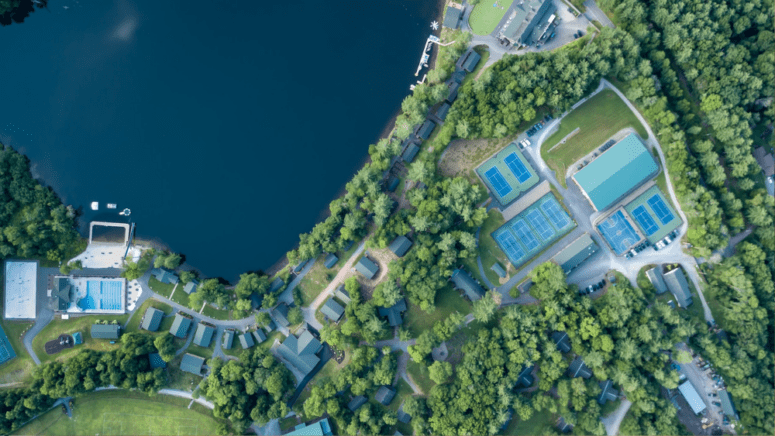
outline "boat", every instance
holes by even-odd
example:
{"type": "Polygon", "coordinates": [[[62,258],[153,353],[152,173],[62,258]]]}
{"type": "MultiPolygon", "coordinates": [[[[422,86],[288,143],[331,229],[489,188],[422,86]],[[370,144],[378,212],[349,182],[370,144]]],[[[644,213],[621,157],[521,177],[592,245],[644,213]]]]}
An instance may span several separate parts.
{"type": "Polygon", "coordinates": [[[113,203],[108,203],[107,206],[108,209],[116,209],[117,205],[113,203]]]}
{"type": "Polygon", "coordinates": [[[95,201],[91,203],[91,210],[93,210],[95,211],[99,209],[99,203],[95,201]]]}

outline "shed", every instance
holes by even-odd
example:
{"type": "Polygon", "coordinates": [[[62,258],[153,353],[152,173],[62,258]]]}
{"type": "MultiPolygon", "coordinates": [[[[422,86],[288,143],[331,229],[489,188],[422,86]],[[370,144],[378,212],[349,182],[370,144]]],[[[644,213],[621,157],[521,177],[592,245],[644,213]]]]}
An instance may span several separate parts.
{"type": "Polygon", "coordinates": [[[474,49],[469,49],[469,50],[461,64],[462,68],[468,72],[472,72],[476,67],[481,58],[481,57],[474,49]]]}
{"type": "Polygon", "coordinates": [[[610,380],[605,380],[607,381],[600,382],[599,385],[601,389],[601,393],[597,400],[600,405],[604,405],[608,401],[616,401],[618,398],[618,393],[613,387],[613,382],[610,380]]]}
{"type": "Polygon", "coordinates": [[[668,290],[662,275],[661,271],[661,267],[655,267],[646,271],[646,275],[649,280],[656,290],[657,294],[663,294],[668,290]]]}
{"type": "Polygon", "coordinates": [[[334,296],[339,299],[345,304],[349,304],[351,300],[349,293],[345,288],[344,284],[343,284],[336,288],[334,292],[334,296]]]}
{"type": "Polygon", "coordinates": [[[726,390],[718,390],[718,397],[721,404],[722,409],[725,415],[731,419],[739,420],[739,417],[734,406],[731,396],[726,390]]]}
{"type": "Polygon", "coordinates": [[[396,393],[395,390],[387,386],[381,386],[375,395],[375,400],[384,405],[387,406],[391,403],[396,393]]]}
{"type": "Polygon", "coordinates": [[[335,254],[331,253],[326,256],[324,263],[325,268],[329,269],[333,267],[337,263],[339,259],[335,254]]]}
{"type": "Polygon", "coordinates": [[[396,238],[389,246],[390,251],[392,251],[395,255],[399,257],[403,257],[406,253],[412,246],[412,241],[405,236],[401,235],[396,238]]]}
{"type": "Polygon", "coordinates": [[[255,343],[251,334],[245,333],[238,335],[238,339],[242,348],[247,349],[252,347],[256,344],[255,343]]]}
{"type": "Polygon", "coordinates": [[[402,155],[402,159],[407,163],[411,163],[412,162],[419,151],[420,150],[418,146],[414,143],[410,143],[405,150],[402,155]]]}
{"type": "Polygon", "coordinates": [[[569,337],[566,332],[558,332],[560,331],[552,333],[552,339],[555,344],[557,348],[560,352],[565,353],[571,351],[571,345],[569,337]]]}
{"type": "Polygon", "coordinates": [[[186,284],[183,289],[185,293],[190,295],[191,294],[195,292],[196,292],[198,285],[198,281],[194,279],[187,283],[186,284]]]}
{"type": "Polygon", "coordinates": [[[391,177],[388,183],[388,189],[390,192],[394,192],[398,186],[400,182],[400,179],[396,177],[391,177]]]}
{"type": "Polygon", "coordinates": [[[568,375],[572,378],[581,377],[587,379],[593,375],[591,370],[587,366],[584,362],[582,356],[577,356],[572,362],[569,367],[568,371],[568,375]]]}
{"type": "Polygon", "coordinates": [[[677,300],[677,303],[680,307],[685,308],[692,304],[692,296],[685,276],[681,268],[679,267],[668,272],[663,275],[664,280],[668,288],[677,300]]]}
{"type": "Polygon", "coordinates": [[[431,135],[436,126],[434,122],[430,120],[426,120],[417,131],[417,136],[423,140],[427,140],[431,135]]]}
{"type": "Polygon", "coordinates": [[[367,398],[363,396],[356,396],[348,403],[347,408],[352,412],[354,412],[362,406],[367,402],[367,398]]]}
{"type": "Polygon", "coordinates": [[[459,89],[461,85],[460,83],[454,81],[449,84],[448,89],[449,87],[448,97],[447,95],[446,101],[453,103],[456,99],[458,95],[459,89]]]}
{"type": "Polygon", "coordinates": [[[162,368],[166,368],[167,364],[166,363],[161,357],[159,353],[150,353],[148,356],[149,362],[151,369],[162,368]]]}
{"type": "Polygon", "coordinates": [[[553,259],[563,270],[567,274],[574,270],[586,260],[599,251],[599,247],[590,236],[587,232],[571,243],[554,256],[553,259]]]}
{"type": "Polygon", "coordinates": [[[254,310],[258,310],[261,306],[264,298],[264,294],[259,294],[256,292],[254,292],[250,295],[251,307],[254,310]]]}
{"type": "Polygon", "coordinates": [[[205,359],[201,357],[186,353],[183,357],[180,365],[180,369],[187,372],[200,376],[202,375],[202,369],[204,365],[205,359]]]}
{"type": "Polygon", "coordinates": [[[175,313],[175,318],[172,325],[170,329],[170,333],[174,336],[181,338],[185,338],[191,323],[191,319],[183,316],[179,313],[175,313]]]}
{"type": "Polygon", "coordinates": [[[200,322],[197,327],[196,333],[193,341],[195,345],[200,346],[205,348],[209,347],[213,336],[216,330],[213,326],[200,322]]]}
{"type": "Polygon", "coordinates": [[[453,271],[451,278],[456,287],[464,292],[471,301],[476,301],[480,299],[485,295],[485,291],[481,287],[471,276],[469,273],[461,268],[460,268],[453,271]]]}
{"type": "Polygon", "coordinates": [[[495,272],[500,278],[505,278],[506,276],[506,272],[500,264],[496,262],[491,266],[491,270],[495,272]]]}
{"type": "Polygon", "coordinates": [[[141,328],[149,331],[154,332],[158,330],[162,320],[164,316],[164,312],[160,310],[153,307],[149,307],[145,313],[141,324],[141,328]]]}
{"type": "Polygon", "coordinates": [[[690,381],[687,381],[677,387],[686,400],[696,415],[700,413],[706,409],[706,405],[703,401],[690,381]]]}
{"type": "Polygon", "coordinates": [[[97,339],[118,339],[120,334],[120,326],[117,324],[93,324],[91,327],[91,337],[97,339]]]}
{"type": "Polygon", "coordinates": [[[326,302],[320,309],[321,313],[327,317],[330,320],[334,322],[338,322],[344,314],[344,308],[339,304],[332,298],[329,298],[326,302]]]}
{"type": "Polygon", "coordinates": [[[372,280],[379,270],[379,266],[374,262],[364,255],[358,262],[355,266],[355,269],[360,273],[367,279],[372,280]]]}
{"type": "Polygon", "coordinates": [[[228,350],[232,348],[233,344],[234,337],[235,335],[234,330],[229,329],[224,331],[224,337],[223,335],[222,345],[224,349],[228,350]]]}
{"type": "Polygon", "coordinates": [[[252,332],[252,334],[259,345],[260,344],[266,341],[267,337],[263,330],[264,329],[258,329],[252,332]]]}
{"type": "Polygon", "coordinates": [[[444,16],[443,26],[452,29],[458,29],[462,15],[463,15],[463,10],[455,6],[451,5],[446,8],[446,12],[444,16]]]}
{"type": "Polygon", "coordinates": [[[532,372],[534,368],[533,366],[527,366],[522,369],[518,376],[517,383],[525,388],[531,387],[534,382],[534,377],[532,376],[532,372]]]}
{"type": "Polygon", "coordinates": [[[401,298],[399,301],[389,308],[379,307],[378,310],[379,315],[383,317],[387,317],[390,327],[394,327],[403,324],[402,313],[406,311],[407,307],[405,299],[401,298]]]}
{"type": "Polygon", "coordinates": [[[75,332],[74,334],[73,332],[74,344],[75,345],[79,345],[83,343],[82,335],[81,332],[75,332]]]}
{"type": "Polygon", "coordinates": [[[446,117],[451,107],[449,103],[445,102],[438,108],[436,112],[436,116],[441,120],[445,120],[446,117]]]}

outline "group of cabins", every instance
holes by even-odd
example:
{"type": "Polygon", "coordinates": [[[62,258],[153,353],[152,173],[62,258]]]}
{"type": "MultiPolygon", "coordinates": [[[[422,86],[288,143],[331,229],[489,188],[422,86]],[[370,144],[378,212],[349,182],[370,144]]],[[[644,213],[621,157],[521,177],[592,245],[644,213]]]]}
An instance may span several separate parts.
{"type": "MultiPolygon", "coordinates": [[[[157,280],[161,283],[166,284],[172,284],[174,285],[179,283],[179,277],[175,272],[165,268],[153,268],[151,271],[151,275],[157,280]]],[[[184,292],[189,295],[195,292],[199,284],[199,283],[196,279],[192,279],[192,280],[185,284],[183,287],[184,292]]]]}
{"type": "Polygon", "coordinates": [[[652,268],[646,271],[646,276],[654,287],[658,295],[663,294],[669,290],[674,297],[678,306],[682,308],[686,308],[692,304],[692,295],[686,278],[681,267],[678,266],[663,274],[661,265],[652,268]]]}

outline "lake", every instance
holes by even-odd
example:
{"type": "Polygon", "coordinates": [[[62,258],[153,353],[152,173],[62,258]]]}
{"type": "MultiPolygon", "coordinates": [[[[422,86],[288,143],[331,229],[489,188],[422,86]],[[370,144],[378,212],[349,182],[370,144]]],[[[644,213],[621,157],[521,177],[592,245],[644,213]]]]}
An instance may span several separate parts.
{"type": "MultiPolygon", "coordinates": [[[[0,77],[5,86],[0,107],[0,141],[30,156],[34,175],[55,189],[65,203],[83,208],[82,224],[106,214],[107,202],[131,209],[139,239],[153,239],[186,256],[187,262],[209,276],[220,276],[233,281],[241,272],[269,268],[297,243],[299,234],[310,230],[325,215],[328,203],[343,191],[344,185],[365,161],[369,144],[377,141],[409,90],[432,21],[439,19],[440,7],[437,1],[237,1],[50,0],[48,10],[37,10],[22,23],[0,28],[0,77]],[[93,200],[101,203],[101,211],[94,213],[88,208],[93,200]]],[[[108,219],[118,218],[111,210],[108,219]]]]}

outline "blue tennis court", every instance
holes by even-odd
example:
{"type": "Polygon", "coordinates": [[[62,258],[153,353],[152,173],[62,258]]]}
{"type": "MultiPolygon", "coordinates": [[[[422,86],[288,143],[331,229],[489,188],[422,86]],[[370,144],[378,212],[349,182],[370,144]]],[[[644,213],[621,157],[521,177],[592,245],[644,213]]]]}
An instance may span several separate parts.
{"type": "Polygon", "coordinates": [[[5,333],[0,326],[0,363],[3,363],[7,361],[16,357],[16,355],[5,333]]]}
{"type": "Polygon", "coordinates": [[[541,206],[542,210],[546,213],[552,223],[557,229],[561,229],[566,227],[570,222],[570,220],[566,212],[562,209],[554,198],[550,196],[549,200],[544,202],[541,206]]]}
{"type": "Polygon", "coordinates": [[[507,183],[505,179],[497,167],[491,167],[485,174],[493,188],[495,189],[500,197],[503,197],[509,194],[512,190],[511,186],[507,183]]]}
{"type": "Polygon", "coordinates": [[[544,216],[536,209],[532,209],[526,216],[532,226],[537,232],[541,238],[545,241],[550,239],[556,232],[551,227],[544,216]]]}
{"type": "Polygon", "coordinates": [[[657,193],[650,198],[647,202],[663,225],[668,223],[674,219],[673,214],[669,210],[662,199],[657,193]]]}
{"type": "Polygon", "coordinates": [[[496,236],[496,240],[509,258],[511,262],[517,264],[519,261],[525,254],[524,250],[520,247],[517,241],[512,234],[508,231],[504,231],[496,236]]]}
{"type": "Polygon", "coordinates": [[[644,232],[648,236],[650,236],[656,232],[660,227],[656,224],[651,216],[642,204],[633,210],[633,216],[638,222],[644,232]]]}
{"type": "Polygon", "coordinates": [[[538,247],[539,243],[526,223],[522,220],[516,220],[512,226],[517,236],[529,251],[534,249],[534,248],[538,247]]]}
{"type": "Polygon", "coordinates": [[[623,254],[626,250],[640,240],[632,226],[624,217],[623,212],[620,210],[608,218],[604,222],[597,226],[600,232],[611,246],[615,253],[619,255],[623,254]]]}
{"type": "Polygon", "coordinates": [[[504,160],[504,162],[508,167],[520,183],[524,183],[526,181],[531,177],[530,173],[527,169],[523,163],[519,158],[516,153],[510,153],[504,160]]]}

